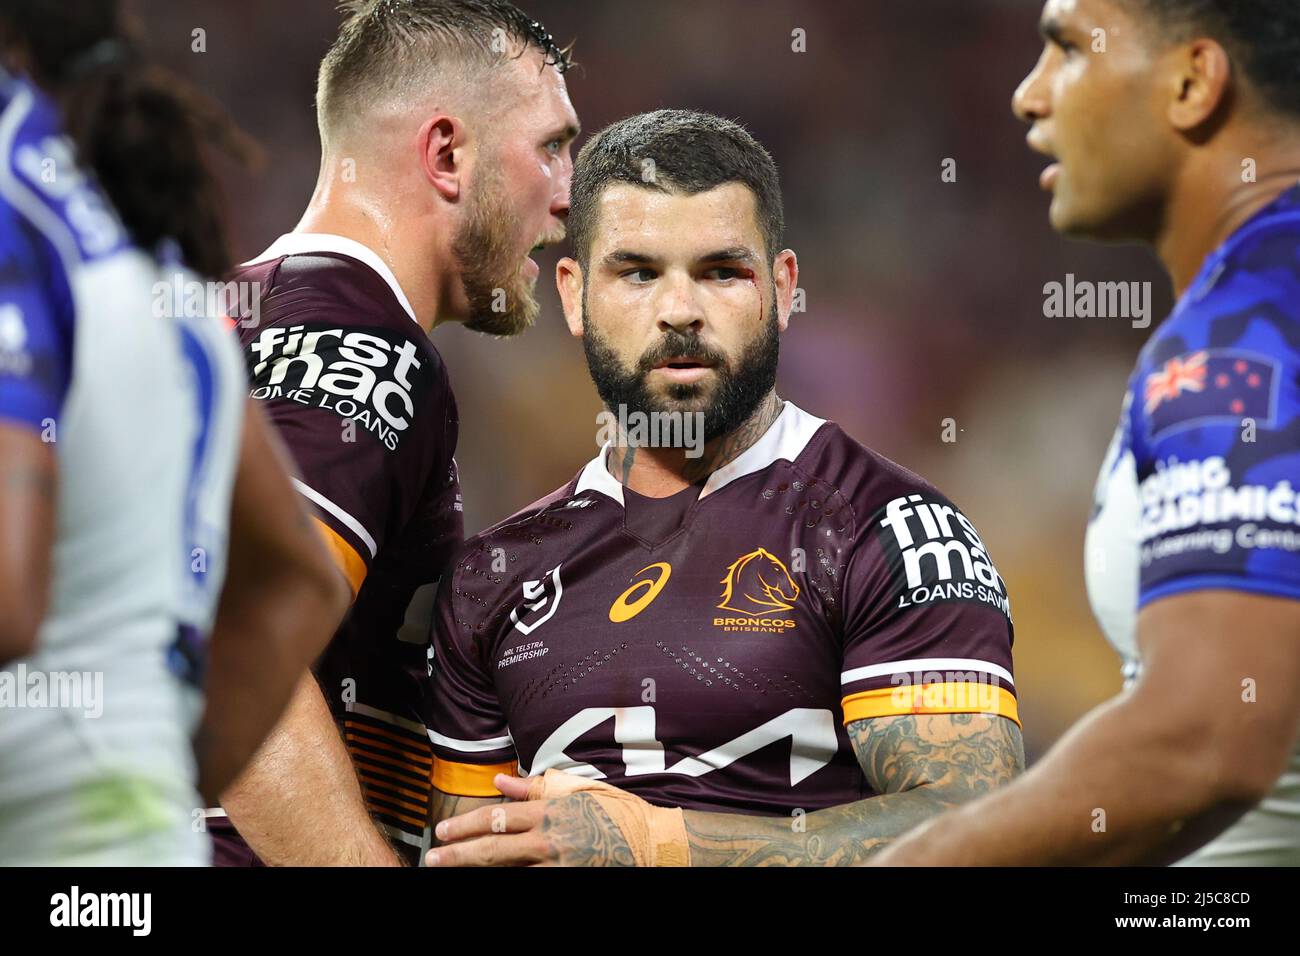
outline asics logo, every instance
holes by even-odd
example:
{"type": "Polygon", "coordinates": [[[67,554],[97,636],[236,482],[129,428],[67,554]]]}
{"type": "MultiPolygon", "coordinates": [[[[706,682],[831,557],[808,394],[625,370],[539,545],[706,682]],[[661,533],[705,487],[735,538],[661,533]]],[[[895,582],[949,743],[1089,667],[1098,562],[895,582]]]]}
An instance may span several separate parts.
{"type": "Polygon", "coordinates": [[[615,599],[609,610],[609,620],[614,623],[621,623],[631,619],[652,603],[665,586],[671,574],[671,566],[664,561],[646,567],[637,572],[637,576],[650,572],[657,572],[654,577],[637,581],[615,599]]]}

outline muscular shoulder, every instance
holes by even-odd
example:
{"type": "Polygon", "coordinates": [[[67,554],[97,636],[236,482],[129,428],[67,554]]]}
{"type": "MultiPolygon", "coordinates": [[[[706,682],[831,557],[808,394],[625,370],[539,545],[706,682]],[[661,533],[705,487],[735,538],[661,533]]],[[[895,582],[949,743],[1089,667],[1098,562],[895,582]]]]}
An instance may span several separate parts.
{"type": "Polygon", "coordinates": [[[899,609],[951,602],[953,608],[966,604],[979,606],[994,626],[989,632],[1003,642],[1009,611],[1007,589],[975,524],[947,497],[923,477],[853,440],[839,427],[829,422],[794,463],[795,470],[808,476],[807,489],[799,493],[811,496],[822,509],[836,509],[838,497],[851,517],[843,522],[847,549],[842,555],[843,572],[837,576],[848,633],[878,633],[885,622],[898,621],[899,609]]]}
{"type": "Polygon", "coordinates": [[[356,421],[394,451],[412,431],[413,420],[441,408],[453,428],[456,416],[447,369],[424,331],[405,310],[385,281],[368,266],[341,254],[309,253],[284,256],[243,266],[229,277],[240,305],[231,312],[246,352],[254,397],[332,411],[335,415],[356,421]]]}
{"type": "Polygon", "coordinates": [[[494,525],[466,539],[454,556],[451,567],[452,600],[461,606],[463,614],[480,617],[518,596],[522,581],[542,578],[569,553],[576,542],[593,539],[608,532],[614,525],[617,505],[601,496],[586,492],[576,493],[577,478],[494,525]]]}
{"type": "Polygon", "coordinates": [[[856,441],[834,422],[827,422],[793,463],[793,471],[803,476],[806,488],[791,489],[801,493],[812,493],[812,497],[820,501],[837,498],[848,506],[855,532],[860,532],[871,526],[873,518],[884,513],[892,503],[936,502],[950,505],[947,498],[929,482],[914,472],[856,441]]]}
{"type": "Polygon", "coordinates": [[[1285,196],[1274,209],[1243,229],[1212,254],[1167,321],[1156,332],[1142,353],[1140,366],[1158,366],[1173,357],[1195,349],[1235,349],[1259,351],[1296,358],[1300,357],[1300,191],[1294,199],[1285,196]]]}

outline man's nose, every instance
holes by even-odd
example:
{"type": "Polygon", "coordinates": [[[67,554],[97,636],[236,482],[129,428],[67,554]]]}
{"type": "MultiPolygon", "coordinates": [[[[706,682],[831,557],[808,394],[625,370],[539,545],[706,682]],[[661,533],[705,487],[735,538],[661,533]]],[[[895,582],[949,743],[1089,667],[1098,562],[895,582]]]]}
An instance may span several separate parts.
{"type": "Polygon", "coordinates": [[[671,330],[683,335],[698,335],[704,326],[705,315],[696,298],[692,284],[687,278],[676,281],[669,280],[665,285],[665,299],[659,313],[657,324],[661,331],[671,330]]]}
{"type": "Polygon", "coordinates": [[[551,215],[561,221],[566,221],[570,208],[570,196],[572,176],[572,163],[566,163],[561,169],[556,182],[556,188],[553,194],[550,209],[551,215]]]}
{"type": "Polygon", "coordinates": [[[1032,123],[1045,118],[1048,114],[1050,105],[1047,96],[1047,84],[1045,80],[1045,61],[1048,54],[1046,49],[1032,71],[1023,79],[1014,92],[1011,105],[1014,115],[1023,122],[1032,123]]]}

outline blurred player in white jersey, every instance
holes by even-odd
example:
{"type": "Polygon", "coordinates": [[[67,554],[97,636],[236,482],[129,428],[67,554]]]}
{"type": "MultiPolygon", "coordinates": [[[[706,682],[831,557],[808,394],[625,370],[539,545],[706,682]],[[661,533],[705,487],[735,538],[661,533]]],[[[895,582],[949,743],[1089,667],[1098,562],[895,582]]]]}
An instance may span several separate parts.
{"type": "Polygon", "coordinates": [[[244,410],[245,375],[236,343],[214,316],[160,316],[177,278],[198,281],[184,264],[217,273],[224,265],[216,194],[198,154],[198,115],[167,78],[141,61],[121,26],[116,2],[71,0],[55,6],[30,0],[0,1],[4,67],[0,72],[0,864],[204,864],[211,849],[196,819],[200,789],[212,796],[230,782],[271,727],[347,594],[294,494],[266,425],[244,410]]]}
{"type": "Polygon", "coordinates": [[[1300,6],[1291,0],[1048,0],[1039,25],[1046,44],[1038,64],[1015,93],[1014,111],[1031,126],[1029,145],[1055,159],[1043,172],[1040,185],[1052,192],[1051,223],[1062,234],[1110,240],[1138,240],[1152,246],[1173,280],[1179,302],[1143,348],[1123,402],[1120,423],[1100,475],[1087,541],[1087,585],[1098,621],[1124,661],[1125,693],[1092,712],[1016,784],[922,827],[876,859],[883,864],[1116,864],[1172,862],[1224,865],[1300,865],[1300,511],[1300,84],[1300,6]]]}

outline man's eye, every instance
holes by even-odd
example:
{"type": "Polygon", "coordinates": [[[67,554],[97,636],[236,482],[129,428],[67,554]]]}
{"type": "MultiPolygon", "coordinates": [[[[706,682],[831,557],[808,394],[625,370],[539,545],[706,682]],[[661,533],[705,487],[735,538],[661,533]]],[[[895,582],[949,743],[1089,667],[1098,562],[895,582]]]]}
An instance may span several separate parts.
{"type": "Polygon", "coordinates": [[[740,276],[740,270],[730,267],[716,267],[708,271],[707,275],[719,281],[727,281],[736,278],[740,276]]]}
{"type": "Polygon", "coordinates": [[[545,144],[545,148],[547,152],[554,156],[559,154],[559,153],[563,147],[563,141],[559,139],[554,139],[545,144]]]}
{"type": "Polygon", "coordinates": [[[632,270],[622,273],[622,277],[629,279],[637,284],[641,284],[651,281],[656,277],[656,272],[652,269],[644,267],[638,269],[632,270]]]}

